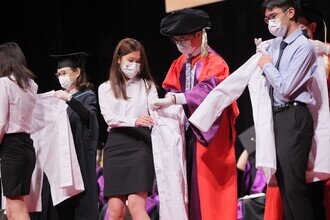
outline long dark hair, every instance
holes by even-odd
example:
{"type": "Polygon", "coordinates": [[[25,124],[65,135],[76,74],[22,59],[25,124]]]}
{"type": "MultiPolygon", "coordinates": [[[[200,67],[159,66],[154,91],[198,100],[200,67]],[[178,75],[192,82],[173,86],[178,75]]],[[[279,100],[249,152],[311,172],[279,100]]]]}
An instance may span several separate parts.
{"type": "Polygon", "coordinates": [[[145,51],[143,45],[139,41],[132,38],[123,38],[117,45],[114,52],[111,67],[109,73],[109,78],[111,85],[113,91],[116,98],[122,98],[126,100],[128,99],[126,92],[126,86],[124,77],[122,72],[120,68],[120,64],[118,62],[119,59],[128,54],[135,51],[140,51],[141,57],[141,62],[140,71],[138,76],[146,81],[147,87],[147,92],[149,92],[151,88],[152,84],[155,84],[153,79],[151,75],[145,51]]]}
{"type": "MultiPolygon", "coordinates": [[[[78,91],[83,91],[87,89],[91,89],[92,90],[94,89],[94,85],[90,82],[88,80],[87,74],[85,69],[85,58],[80,58],[83,60],[81,60],[78,68],[80,68],[80,74],[75,81],[75,84],[78,91]]],[[[77,69],[73,69],[74,72],[77,69]]]]}
{"type": "Polygon", "coordinates": [[[18,86],[24,90],[30,88],[30,79],[34,79],[36,77],[35,76],[32,71],[27,68],[26,58],[25,57],[21,49],[16,42],[7,42],[0,45],[0,77],[7,77],[12,80],[15,80],[9,76],[13,75],[18,86]]]}

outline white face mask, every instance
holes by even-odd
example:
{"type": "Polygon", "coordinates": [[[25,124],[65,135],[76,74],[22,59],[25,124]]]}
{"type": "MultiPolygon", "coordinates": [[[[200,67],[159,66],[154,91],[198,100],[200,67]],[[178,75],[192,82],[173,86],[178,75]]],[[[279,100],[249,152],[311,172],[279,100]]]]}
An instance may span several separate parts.
{"type": "Polygon", "coordinates": [[[60,84],[62,88],[67,89],[70,87],[73,82],[73,80],[72,82],[69,76],[69,74],[64,74],[66,75],[60,75],[58,78],[60,84]]]}
{"type": "Polygon", "coordinates": [[[179,51],[183,54],[189,55],[195,52],[196,50],[196,48],[191,46],[191,42],[189,40],[187,41],[181,41],[180,43],[176,43],[176,45],[179,51]]]}
{"type": "Polygon", "coordinates": [[[140,63],[132,62],[128,61],[125,61],[121,62],[121,63],[120,67],[125,76],[130,79],[136,76],[140,71],[140,63]]]}
{"type": "Polygon", "coordinates": [[[271,18],[268,22],[268,28],[271,34],[275,36],[276,37],[284,37],[287,31],[287,26],[281,24],[281,20],[285,17],[288,11],[286,11],[282,18],[272,19],[271,18]]]}
{"type": "Polygon", "coordinates": [[[276,19],[272,20],[269,20],[268,27],[268,28],[270,32],[270,33],[276,37],[284,37],[286,33],[287,29],[287,26],[282,26],[281,23],[280,19],[276,19]]]}

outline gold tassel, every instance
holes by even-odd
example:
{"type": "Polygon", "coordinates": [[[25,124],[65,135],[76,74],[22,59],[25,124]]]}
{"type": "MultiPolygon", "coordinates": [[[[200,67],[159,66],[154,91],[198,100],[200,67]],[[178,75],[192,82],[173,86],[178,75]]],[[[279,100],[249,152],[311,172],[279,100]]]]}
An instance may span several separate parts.
{"type": "Polygon", "coordinates": [[[202,29],[202,38],[201,53],[201,57],[204,58],[207,56],[208,56],[208,45],[207,34],[205,29],[208,28],[209,30],[209,27],[206,27],[202,29]]]}

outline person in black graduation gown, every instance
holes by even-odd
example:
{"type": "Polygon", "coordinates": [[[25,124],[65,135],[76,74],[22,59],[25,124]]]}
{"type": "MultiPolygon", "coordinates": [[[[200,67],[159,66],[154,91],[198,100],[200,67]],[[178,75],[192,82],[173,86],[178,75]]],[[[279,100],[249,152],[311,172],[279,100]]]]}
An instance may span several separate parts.
{"type": "Polygon", "coordinates": [[[67,111],[74,140],[75,147],[80,168],[84,184],[85,191],[66,200],[55,206],[49,205],[51,201],[49,190],[49,183],[43,183],[43,199],[42,203],[43,209],[42,213],[36,218],[31,219],[64,220],[96,220],[98,217],[98,201],[97,188],[96,165],[96,151],[98,143],[99,129],[97,114],[98,105],[96,96],[93,90],[93,85],[88,81],[85,69],[85,61],[87,54],[82,52],[60,55],[50,55],[58,61],[57,71],[56,75],[63,90],[56,91],[56,97],[65,101],[68,105],[67,111]]]}

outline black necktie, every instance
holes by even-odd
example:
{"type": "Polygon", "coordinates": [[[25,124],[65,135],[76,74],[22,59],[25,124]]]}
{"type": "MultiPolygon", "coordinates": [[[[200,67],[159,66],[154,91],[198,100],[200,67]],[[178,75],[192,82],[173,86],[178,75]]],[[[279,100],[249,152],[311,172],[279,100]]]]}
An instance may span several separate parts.
{"type": "MultiPolygon", "coordinates": [[[[275,69],[276,68],[278,69],[282,55],[284,50],[287,45],[287,43],[283,40],[282,39],[280,46],[279,56],[275,65],[275,69]]],[[[270,84],[270,93],[271,103],[273,107],[274,105],[273,89],[273,88],[270,84]]]]}
{"type": "Polygon", "coordinates": [[[286,42],[282,40],[280,46],[279,56],[277,61],[275,65],[276,68],[278,69],[282,55],[284,50],[287,45],[287,43],[286,42]]]}

